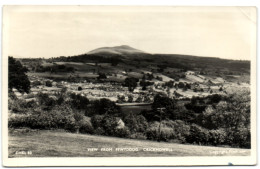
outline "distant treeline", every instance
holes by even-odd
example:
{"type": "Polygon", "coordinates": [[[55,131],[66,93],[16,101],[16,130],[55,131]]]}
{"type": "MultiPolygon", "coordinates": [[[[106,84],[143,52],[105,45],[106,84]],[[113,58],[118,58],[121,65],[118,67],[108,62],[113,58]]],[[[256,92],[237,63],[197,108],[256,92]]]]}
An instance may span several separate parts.
{"type": "Polygon", "coordinates": [[[65,57],[63,56],[55,58],[52,58],[51,61],[60,62],[80,62],[85,63],[89,62],[106,63],[110,63],[114,66],[123,61],[119,58],[118,57],[120,56],[114,55],[106,55],[106,57],[102,56],[103,55],[91,54],[83,54],[81,55],[75,56],[71,56],[65,57]]]}
{"type": "Polygon", "coordinates": [[[45,66],[40,65],[36,66],[32,69],[36,72],[49,72],[54,73],[63,72],[65,73],[74,72],[76,69],[73,67],[63,65],[59,65],[45,66]]]}

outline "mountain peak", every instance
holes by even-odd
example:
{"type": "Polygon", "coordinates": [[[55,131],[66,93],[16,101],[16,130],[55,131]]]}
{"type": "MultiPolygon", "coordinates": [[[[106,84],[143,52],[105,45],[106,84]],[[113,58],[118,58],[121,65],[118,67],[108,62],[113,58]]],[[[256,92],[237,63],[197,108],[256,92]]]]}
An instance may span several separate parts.
{"type": "Polygon", "coordinates": [[[113,48],[117,48],[128,49],[135,49],[127,45],[122,45],[120,46],[116,46],[113,48]]]}
{"type": "Polygon", "coordinates": [[[131,47],[127,45],[120,45],[122,46],[106,47],[98,48],[87,53],[90,54],[105,53],[121,54],[126,54],[141,53],[146,53],[142,51],[131,47]]]}

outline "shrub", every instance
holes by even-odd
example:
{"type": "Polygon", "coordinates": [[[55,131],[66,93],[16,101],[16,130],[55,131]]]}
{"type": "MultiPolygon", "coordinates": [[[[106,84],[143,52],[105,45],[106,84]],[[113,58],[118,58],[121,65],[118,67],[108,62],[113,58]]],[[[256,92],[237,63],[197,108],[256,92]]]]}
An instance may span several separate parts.
{"type": "Polygon", "coordinates": [[[130,132],[128,128],[126,127],[122,128],[116,128],[115,133],[114,132],[113,136],[124,138],[129,138],[130,136],[130,132]]]}
{"type": "Polygon", "coordinates": [[[174,139],[174,134],[175,136],[174,129],[163,124],[162,123],[160,128],[159,126],[159,122],[155,122],[153,123],[149,126],[149,127],[146,132],[147,139],[151,140],[164,141],[168,141],[174,139]]]}
{"type": "Polygon", "coordinates": [[[117,118],[113,116],[107,116],[109,115],[105,116],[104,117],[102,120],[102,126],[104,129],[105,130],[105,134],[109,136],[115,136],[117,127],[118,125],[118,120],[117,118]]]}
{"type": "Polygon", "coordinates": [[[153,119],[157,119],[157,120],[161,119],[165,119],[170,118],[173,112],[176,105],[174,104],[176,104],[175,100],[172,99],[167,97],[168,96],[162,96],[158,94],[154,97],[154,101],[152,105],[153,115],[154,115],[153,119]],[[162,108],[164,109],[161,109],[162,108]]]}
{"type": "Polygon", "coordinates": [[[117,101],[118,103],[122,103],[126,102],[125,96],[123,95],[118,95],[117,97],[117,101]]]}
{"type": "Polygon", "coordinates": [[[75,131],[75,126],[76,126],[74,117],[71,109],[65,106],[58,106],[60,107],[56,107],[50,111],[34,110],[36,111],[30,112],[26,115],[22,116],[18,116],[15,118],[9,118],[9,122],[8,126],[13,128],[28,127],[32,129],[64,129],[70,131],[75,131]]]}
{"type": "Polygon", "coordinates": [[[48,87],[52,87],[52,85],[51,81],[46,81],[46,84],[44,84],[48,87]]]}
{"type": "Polygon", "coordinates": [[[131,103],[133,102],[133,95],[128,95],[128,102],[131,103]]]}
{"type": "Polygon", "coordinates": [[[146,140],[147,138],[145,133],[141,133],[137,132],[138,133],[132,133],[129,137],[129,138],[134,139],[146,140]]]}
{"type": "Polygon", "coordinates": [[[206,129],[199,126],[195,124],[192,124],[190,127],[190,133],[186,138],[186,139],[188,143],[203,144],[205,145],[208,144],[209,136],[209,131],[206,129]]]}
{"type": "Polygon", "coordinates": [[[180,141],[180,142],[185,143],[186,141],[186,136],[187,138],[190,134],[190,126],[185,124],[185,122],[180,120],[171,121],[171,120],[169,121],[164,121],[165,125],[170,127],[174,129],[174,134],[175,132],[174,139],[176,139],[180,141]]]}
{"type": "Polygon", "coordinates": [[[121,137],[128,137],[130,136],[130,132],[128,128],[124,126],[125,125],[119,127],[119,122],[121,119],[117,117],[109,115],[96,115],[91,118],[91,120],[92,124],[95,130],[94,133],[100,135],[114,136],[121,137]]]}
{"type": "Polygon", "coordinates": [[[95,114],[100,114],[98,115],[106,114],[113,115],[120,114],[121,111],[119,106],[116,105],[115,102],[111,101],[108,99],[103,98],[103,99],[98,100],[94,101],[92,105],[91,106],[92,111],[89,116],[91,116],[95,114]]]}
{"type": "Polygon", "coordinates": [[[78,88],[78,91],[82,91],[82,87],[80,85],[78,88]]]}
{"type": "Polygon", "coordinates": [[[227,144],[228,144],[234,147],[249,148],[251,148],[251,136],[250,129],[249,127],[241,126],[235,129],[234,127],[233,129],[231,128],[227,130],[227,144]]]}
{"type": "Polygon", "coordinates": [[[94,134],[99,135],[105,135],[105,132],[103,128],[101,127],[99,127],[94,130],[94,134]]]}
{"type": "Polygon", "coordinates": [[[80,95],[81,94],[76,94],[72,93],[70,96],[71,98],[70,103],[73,109],[74,108],[79,110],[86,109],[88,104],[89,104],[89,102],[88,98],[85,97],[80,95]]]}
{"type": "Polygon", "coordinates": [[[209,130],[209,143],[213,145],[218,145],[225,144],[226,139],[227,135],[224,129],[218,129],[216,130],[209,130]]]}
{"type": "Polygon", "coordinates": [[[30,115],[26,114],[12,114],[12,115],[8,117],[8,128],[16,128],[29,127],[27,126],[28,120],[28,116],[30,115]]]}
{"type": "Polygon", "coordinates": [[[8,104],[9,102],[8,107],[8,109],[11,110],[12,113],[26,114],[28,111],[28,109],[33,108],[37,107],[36,106],[36,102],[32,100],[32,101],[27,102],[23,99],[9,99],[8,104]]]}
{"type": "Polygon", "coordinates": [[[99,73],[98,79],[106,79],[107,77],[105,73],[99,73]]]}
{"type": "Polygon", "coordinates": [[[102,126],[102,121],[104,116],[102,115],[95,115],[91,117],[91,121],[92,125],[94,128],[95,129],[101,128],[102,126]]]}
{"type": "Polygon", "coordinates": [[[148,126],[148,123],[144,116],[140,115],[135,115],[132,113],[130,113],[126,115],[123,119],[125,123],[125,124],[129,129],[132,133],[141,132],[147,131],[146,130],[148,126]]]}
{"type": "Polygon", "coordinates": [[[159,122],[155,122],[150,125],[146,132],[147,138],[147,139],[154,140],[163,141],[167,141],[178,140],[178,142],[185,143],[186,141],[186,137],[188,137],[190,133],[190,127],[180,120],[173,121],[169,120],[165,120],[161,122],[161,129],[159,133],[159,122]]]}
{"type": "Polygon", "coordinates": [[[90,118],[89,118],[85,116],[83,116],[83,120],[82,118],[80,125],[79,126],[79,131],[80,133],[84,133],[93,134],[94,133],[94,129],[91,123],[91,122],[90,118]]]}
{"type": "Polygon", "coordinates": [[[45,93],[38,93],[37,96],[38,102],[40,106],[41,106],[43,110],[49,110],[53,108],[56,104],[56,100],[55,100],[47,94],[45,93]]]}

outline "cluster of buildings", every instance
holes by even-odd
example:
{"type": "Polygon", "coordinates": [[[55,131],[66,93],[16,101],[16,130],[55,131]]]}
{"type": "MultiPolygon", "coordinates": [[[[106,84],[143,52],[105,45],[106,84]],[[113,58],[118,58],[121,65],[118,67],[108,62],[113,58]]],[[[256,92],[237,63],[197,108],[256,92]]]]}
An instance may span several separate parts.
{"type": "Polygon", "coordinates": [[[31,93],[22,95],[22,94],[15,90],[15,94],[19,97],[23,97],[27,99],[31,99],[35,95],[40,92],[43,93],[47,93],[53,95],[58,92],[60,92],[64,87],[69,92],[83,95],[84,96],[91,100],[106,98],[112,101],[123,103],[126,102],[132,102],[145,103],[152,102],[154,97],[158,93],[163,93],[169,97],[182,99],[183,98],[190,98],[194,96],[206,96],[212,94],[219,93],[223,93],[224,86],[228,84],[222,79],[217,79],[213,80],[200,75],[192,71],[188,71],[185,73],[186,77],[177,81],[172,80],[173,86],[166,85],[167,82],[163,81],[156,80],[151,86],[147,86],[146,90],[142,90],[141,86],[136,87],[133,92],[129,92],[127,87],[125,87],[120,83],[105,82],[101,83],[97,83],[84,81],[79,83],[63,81],[57,82],[53,80],[36,76],[29,76],[29,80],[31,81],[31,93]],[[184,86],[186,87],[179,87],[184,86]]]}

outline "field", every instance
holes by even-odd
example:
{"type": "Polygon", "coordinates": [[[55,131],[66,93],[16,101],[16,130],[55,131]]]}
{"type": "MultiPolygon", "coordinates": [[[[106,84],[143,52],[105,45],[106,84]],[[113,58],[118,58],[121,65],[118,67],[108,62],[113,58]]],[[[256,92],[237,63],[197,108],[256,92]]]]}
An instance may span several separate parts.
{"type": "Polygon", "coordinates": [[[250,149],[241,149],[220,147],[216,147],[192,145],[187,145],[172,143],[146,141],[126,139],[110,137],[89,135],[68,133],[63,131],[39,131],[23,132],[16,130],[16,132],[9,133],[9,157],[53,157],[51,156],[60,157],[112,157],[118,156],[123,157],[132,156],[136,157],[141,156],[166,156],[170,157],[179,156],[246,156],[250,155],[250,149]],[[138,148],[138,151],[116,151],[115,148],[138,148]],[[101,151],[101,148],[112,148],[112,151],[101,151]],[[98,148],[97,151],[92,151],[94,150],[90,148],[98,148]],[[146,151],[149,150],[154,150],[157,149],[157,151],[146,151]]]}

